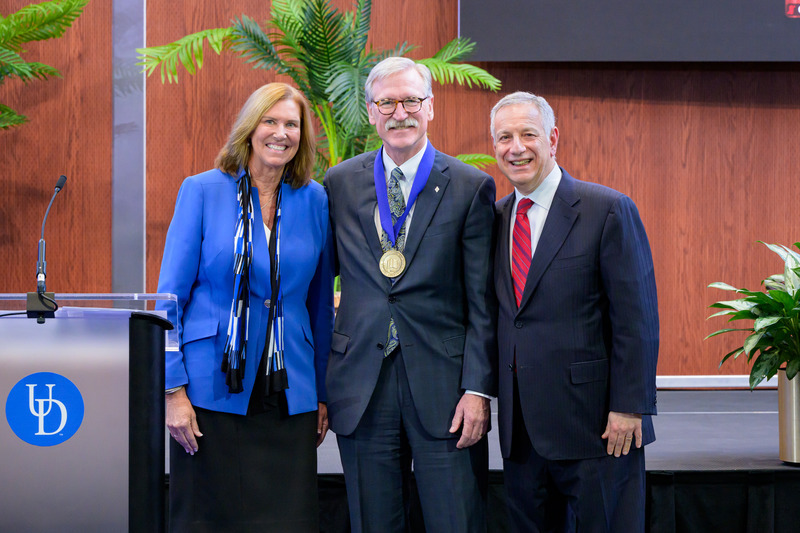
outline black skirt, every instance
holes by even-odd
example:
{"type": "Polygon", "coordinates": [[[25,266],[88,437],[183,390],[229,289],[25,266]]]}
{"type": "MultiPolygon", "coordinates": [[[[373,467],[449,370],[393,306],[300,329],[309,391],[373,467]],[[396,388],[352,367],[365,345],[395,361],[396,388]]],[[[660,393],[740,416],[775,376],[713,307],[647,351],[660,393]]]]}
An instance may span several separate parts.
{"type": "Polygon", "coordinates": [[[192,457],[170,438],[170,531],[174,533],[229,532],[318,532],[319,507],[317,485],[316,427],[317,411],[291,416],[282,416],[280,407],[275,402],[260,413],[243,416],[195,408],[199,428],[203,436],[198,439],[198,451],[192,457]]]}

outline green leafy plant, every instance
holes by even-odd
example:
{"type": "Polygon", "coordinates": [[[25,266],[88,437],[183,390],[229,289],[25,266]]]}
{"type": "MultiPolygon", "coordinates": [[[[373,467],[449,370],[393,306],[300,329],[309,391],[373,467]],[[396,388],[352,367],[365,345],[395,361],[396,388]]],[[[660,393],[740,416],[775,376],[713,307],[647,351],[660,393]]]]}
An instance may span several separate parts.
{"type": "MultiPolygon", "coordinates": [[[[26,83],[34,79],[45,80],[53,76],[61,77],[60,72],[53,67],[39,62],[26,62],[22,56],[26,51],[22,47],[26,42],[41,41],[60,37],[82,13],[89,0],[57,0],[38,4],[29,5],[5,17],[0,16],[0,85],[8,78],[17,78],[26,83]]],[[[27,118],[0,102],[0,129],[7,129],[27,122],[27,118]]]]}
{"type": "MultiPolygon", "coordinates": [[[[751,390],[765,379],[771,379],[784,364],[788,380],[794,378],[800,369],[800,254],[783,245],[762,243],[784,260],[784,273],[767,277],[761,282],[766,291],[750,291],[719,282],[713,283],[708,287],[737,292],[745,296],[736,300],[716,302],[709,307],[724,309],[708,317],[729,316],[729,321],[746,320],[753,321],[751,328],[732,328],[722,329],[711,334],[707,338],[726,333],[740,331],[748,332],[743,344],[723,357],[720,366],[731,357],[735,358],[744,353],[747,357],[747,361],[752,364],[749,381],[751,390]]],[[[800,250],[800,242],[793,245],[800,250]]]]}
{"type": "MultiPolygon", "coordinates": [[[[177,82],[179,63],[192,75],[202,68],[205,41],[217,55],[227,50],[238,54],[255,69],[265,69],[289,76],[307,98],[322,128],[318,141],[317,173],[319,178],[327,168],[353,156],[380,147],[380,140],[369,122],[365,104],[364,84],[371,68],[385,57],[405,55],[415,47],[404,42],[389,50],[374,50],[366,45],[370,29],[371,0],[357,0],[353,11],[342,13],[333,7],[330,0],[273,0],[265,32],[255,20],[245,15],[233,20],[230,27],[204,30],[186,36],[170,44],[139,49],[141,63],[148,76],[159,70],[162,82],[177,82]]],[[[501,82],[484,70],[470,64],[460,63],[474,48],[475,44],[465,38],[456,38],[431,57],[417,61],[428,66],[437,82],[480,87],[497,91],[501,82]]],[[[460,157],[471,165],[482,166],[494,163],[494,158],[485,154],[469,154],[460,157]]]]}

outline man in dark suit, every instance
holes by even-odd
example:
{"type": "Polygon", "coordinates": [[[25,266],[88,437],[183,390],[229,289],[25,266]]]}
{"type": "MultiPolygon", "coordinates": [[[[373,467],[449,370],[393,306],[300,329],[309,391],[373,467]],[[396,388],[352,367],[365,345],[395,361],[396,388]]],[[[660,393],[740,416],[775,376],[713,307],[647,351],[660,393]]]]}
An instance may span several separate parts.
{"type": "Polygon", "coordinates": [[[520,91],[502,98],[492,110],[492,136],[498,166],[516,190],[498,202],[497,239],[495,258],[495,288],[499,302],[499,434],[512,523],[517,531],[635,532],[644,530],[644,446],[655,439],[650,415],[657,413],[655,381],[659,327],[653,264],[647,236],[634,203],[627,196],[600,185],[576,180],[555,163],[559,134],[552,109],[543,98],[520,91]]]}
{"type": "Polygon", "coordinates": [[[489,398],[496,393],[496,301],[492,291],[491,265],[495,186],[492,177],[434,149],[425,134],[434,113],[430,70],[408,59],[394,57],[382,61],[372,70],[366,83],[367,110],[384,148],[354,158],[328,170],[326,180],[342,295],[336,319],[327,377],[329,419],[338,441],[344,471],[353,531],[406,532],[407,484],[412,462],[427,531],[460,533],[486,530],[485,516],[488,461],[486,435],[489,421],[489,398]]]}

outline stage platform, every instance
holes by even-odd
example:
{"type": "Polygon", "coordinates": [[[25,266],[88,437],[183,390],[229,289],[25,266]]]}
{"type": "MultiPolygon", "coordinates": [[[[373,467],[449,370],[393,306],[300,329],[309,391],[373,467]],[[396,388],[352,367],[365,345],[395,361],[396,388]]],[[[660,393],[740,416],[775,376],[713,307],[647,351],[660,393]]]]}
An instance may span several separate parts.
{"type": "Polygon", "coordinates": [[[683,391],[658,391],[658,416],[653,417],[657,440],[646,448],[646,467],[648,471],[740,471],[744,470],[797,471],[779,460],[778,419],[778,399],[776,390],[733,390],[683,391]]]}
{"type": "Polygon", "coordinates": [[[657,440],[646,449],[648,524],[648,531],[655,533],[678,532],[734,532],[751,533],[800,532],[800,520],[792,514],[800,494],[800,468],[780,461],[778,431],[777,390],[658,391],[659,415],[654,418],[657,440]]]}
{"type": "MultiPolygon", "coordinates": [[[[658,416],[653,417],[657,440],[646,448],[646,467],[648,471],[741,471],[762,470],[796,472],[796,468],[778,460],[778,403],[776,390],[713,390],[701,391],[679,390],[660,390],[658,394],[658,416]]],[[[334,434],[330,434],[318,451],[319,470],[320,474],[341,474],[342,470],[334,434]]],[[[488,434],[490,449],[490,470],[503,470],[497,431],[493,430],[488,434]]],[[[491,406],[493,427],[497,427],[497,405],[494,401],[491,406]]]]}
{"type": "MultiPolygon", "coordinates": [[[[791,514],[800,496],[800,468],[783,463],[779,458],[777,400],[777,390],[658,390],[658,415],[654,419],[657,441],[646,447],[648,531],[652,533],[685,532],[766,533],[800,532],[800,520],[791,514]]],[[[319,450],[319,464],[323,531],[348,531],[345,494],[335,437],[331,434],[319,450]]],[[[496,430],[489,432],[490,458],[490,533],[508,531],[502,483],[502,463],[496,430]]],[[[497,422],[496,403],[492,404],[493,425],[497,422]]]]}

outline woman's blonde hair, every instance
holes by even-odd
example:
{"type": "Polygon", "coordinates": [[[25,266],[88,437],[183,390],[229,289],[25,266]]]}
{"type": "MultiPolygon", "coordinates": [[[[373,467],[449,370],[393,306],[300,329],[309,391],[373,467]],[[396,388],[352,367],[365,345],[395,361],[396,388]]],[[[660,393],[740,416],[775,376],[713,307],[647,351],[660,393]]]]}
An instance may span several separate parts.
{"type": "Polygon", "coordinates": [[[227,141],[220,151],[215,161],[215,167],[236,177],[239,170],[248,164],[252,151],[250,137],[260,122],[263,115],[280,101],[290,99],[296,102],[301,112],[301,133],[299,146],[296,155],[287,165],[287,183],[296,188],[306,185],[311,179],[315,158],[315,137],[309,104],[301,92],[288,84],[277,82],[273,82],[262,86],[251,94],[240,111],[230,133],[227,141]]]}

